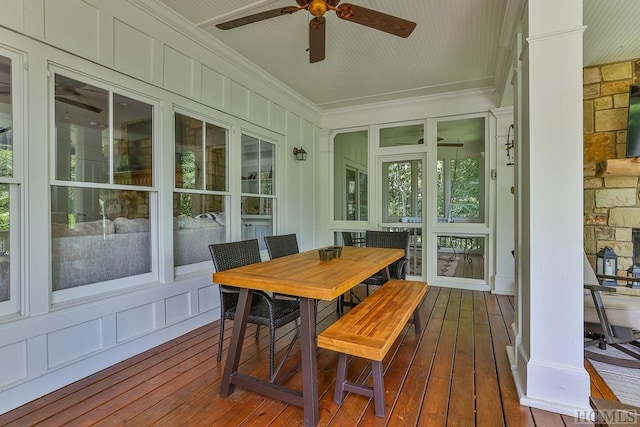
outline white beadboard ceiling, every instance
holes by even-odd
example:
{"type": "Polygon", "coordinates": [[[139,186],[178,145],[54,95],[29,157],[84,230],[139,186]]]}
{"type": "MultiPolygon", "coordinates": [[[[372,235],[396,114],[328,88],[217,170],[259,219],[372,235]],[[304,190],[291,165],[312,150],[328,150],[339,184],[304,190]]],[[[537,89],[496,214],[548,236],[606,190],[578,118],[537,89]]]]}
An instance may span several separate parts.
{"type": "MultiPolygon", "coordinates": [[[[509,67],[506,48],[514,10],[520,7],[522,0],[348,0],[355,4],[416,22],[417,26],[412,35],[405,39],[340,19],[331,11],[327,12],[326,60],[313,64],[308,63],[308,22],[311,16],[307,11],[301,11],[224,31],[217,28],[215,24],[251,14],[297,4],[294,0],[156,0],[213,37],[217,39],[321,108],[329,109],[378,101],[480,88],[494,88],[499,94],[509,67]]],[[[584,0],[584,62],[586,66],[640,57],[640,0],[584,0]]]]}

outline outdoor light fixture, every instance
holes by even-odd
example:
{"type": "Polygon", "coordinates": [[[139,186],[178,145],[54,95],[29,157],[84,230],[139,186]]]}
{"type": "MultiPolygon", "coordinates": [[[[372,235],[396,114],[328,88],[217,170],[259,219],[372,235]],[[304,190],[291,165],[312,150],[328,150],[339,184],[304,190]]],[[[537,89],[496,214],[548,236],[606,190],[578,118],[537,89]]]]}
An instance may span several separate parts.
{"type": "Polygon", "coordinates": [[[515,147],[514,140],[514,138],[510,138],[511,136],[511,131],[514,130],[514,126],[515,125],[511,124],[508,129],[507,142],[505,143],[507,159],[507,163],[505,164],[509,165],[507,166],[514,165],[514,161],[513,156],[511,152],[515,147]]]}
{"type": "Polygon", "coordinates": [[[634,264],[634,265],[628,268],[627,271],[628,275],[629,275],[634,278],[631,284],[631,287],[635,289],[639,289],[640,287],[640,267],[634,264]]]}
{"type": "MultiPolygon", "coordinates": [[[[618,271],[617,262],[618,264],[618,257],[611,247],[605,246],[596,255],[596,275],[605,276],[616,276],[618,271]]],[[[602,286],[617,286],[617,281],[611,278],[602,278],[602,286]]]]}
{"type": "Polygon", "coordinates": [[[293,149],[293,153],[296,159],[297,160],[302,161],[306,161],[307,155],[307,153],[302,147],[298,148],[294,147],[293,149]]]}

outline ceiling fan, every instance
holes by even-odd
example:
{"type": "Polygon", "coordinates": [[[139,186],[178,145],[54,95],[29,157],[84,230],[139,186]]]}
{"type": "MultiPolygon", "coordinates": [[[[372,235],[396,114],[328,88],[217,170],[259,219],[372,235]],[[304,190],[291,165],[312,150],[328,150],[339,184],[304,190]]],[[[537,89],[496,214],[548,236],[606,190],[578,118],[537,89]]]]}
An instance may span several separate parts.
{"type": "Polygon", "coordinates": [[[329,10],[334,11],[339,18],[359,24],[397,36],[405,38],[409,36],[416,27],[416,23],[394,16],[360,6],[347,3],[340,4],[340,0],[296,0],[297,6],[290,6],[253,14],[215,25],[220,29],[227,30],[282,15],[295,13],[300,10],[307,10],[313,17],[309,23],[309,52],[311,64],[325,59],[325,45],[326,19],[323,15],[329,10]]]}
{"type": "MultiPolygon", "coordinates": [[[[444,141],[444,138],[438,136],[437,139],[437,146],[442,147],[451,147],[458,148],[463,147],[464,144],[460,143],[442,142],[440,141],[444,141]]],[[[418,140],[418,144],[424,144],[424,140],[425,139],[421,138],[418,140]]]]}
{"type": "Polygon", "coordinates": [[[64,103],[96,113],[101,113],[102,109],[90,103],[86,94],[83,94],[82,91],[91,92],[98,92],[100,91],[76,80],[60,75],[56,75],[55,94],[55,100],[64,103]]]}

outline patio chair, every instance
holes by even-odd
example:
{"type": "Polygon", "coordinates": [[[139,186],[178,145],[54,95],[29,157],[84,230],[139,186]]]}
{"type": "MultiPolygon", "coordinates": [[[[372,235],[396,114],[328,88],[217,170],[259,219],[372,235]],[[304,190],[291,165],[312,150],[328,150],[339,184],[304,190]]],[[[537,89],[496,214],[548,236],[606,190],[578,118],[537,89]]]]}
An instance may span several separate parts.
{"type": "MultiPolygon", "coordinates": [[[[406,256],[408,250],[409,240],[409,231],[396,232],[388,231],[375,231],[367,230],[365,237],[365,247],[393,248],[399,248],[405,250],[405,256],[396,261],[388,266],[390,279],[405,279],[408,266],[408,259],[406,256]]],[[[338,314],[341,316],[344,310],[344,306],[354,307],[361,300],[350,290],[350,301],[346,301],[343,295],[338,298],[337,309],[338,314]]],[[[366,288],[366,296],[370,294],[369,286],[382,286],[385,282],[382,275],[382,270],[376,274],[366,279],[362,282],[366,288]]]]}
{"type": "Polygon", "coordinates": [[[360,237],[356,237],[354,238],[351,232],[343,231],[342,234],[343,242],[344,246],[362,246],[364,243],[364,239],[360,237]]]}
{"type": "MultiPolygon", "coordinates": [[[[257,325],[256,341],[259,337],[260,326],[268,326],[270,331],[269,356],[269,380],[273,382],[291,350],[299,332],[298,320],[300,316],[299,301],[289,299],[273,299],[266,292],[254,290],[248,322],[257,325]],[[275,336],[276,329],[293,321],[296,321],[296,332],[277,368],[274,370],[275,336]]],[[[210,244],[209,248],[216,271],[221,271],[261,262],[260,252],[257,239],[226,243],[210,244]]],[[[222,346],[224,335],[224,328],[225,320],[234,320],[240,289],[235,287],[219,284],[221,307],[220,332],[217,358],[217,362],[221,361],[222,346]]]]}
{"type": "Polygon", "coordinates": [[[631,289],[624,286],[601,286],[585,255],[584,300],[585,344],[585,357],[590,359],[625,367],[640,368],[640,290],[631,289]],[[615,357],[593,351],[588,348],[597,344],[601,349],[605,349],[608,345],[626,354],[632,358],[615,357]]]}
{"type": "MultiPolygon", "coordinates": [[[[293,254],[299,253],[299,249],[296,234],[288,234],[286,235],[265,236],[264,239],[270,259],[273,259],[293,254]]],[[[295,298],[291,296],[274,292],[273,295],[274,298],[283,296],[289,298],[295,298]]]]}
{"type": "Polygon", "coordinates": [[[270,259],[278,258],[284,256],[299,253],[299,249],[297,241],[296,234],[289,234],[285,235],[265,236],[264,239],[270,259]]]}
{"type": "MultiPolygon", "coordinates": [[[[382,231],[372,231],[368,230],[365,237],[366,247],[397,248],[404,249],[406,255],[395,262],[388,266],[390,278],[404,280],[406,277],[408,262],[407,256],[409,241],[409,232],[405,231],[400,232],[382,231]]],[[[369,296],[369,286],[379,286],[385,283],[382,275],[382,271],[368,278],[363,282],[366,286],[366,295],[369,296]]]]}

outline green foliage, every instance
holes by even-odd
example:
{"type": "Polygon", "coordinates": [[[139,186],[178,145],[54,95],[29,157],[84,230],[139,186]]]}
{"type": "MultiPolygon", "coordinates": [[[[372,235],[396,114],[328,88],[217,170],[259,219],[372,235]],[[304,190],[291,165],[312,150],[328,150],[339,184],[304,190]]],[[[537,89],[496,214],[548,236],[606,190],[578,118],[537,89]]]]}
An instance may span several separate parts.
{"type": "MultiPolygon", "coordinates": [[[[183,183],[182,187],[188,189],[194,189],[196,186],[196,154],[190,151],[186,151],[181,154],[182,177],[183,183]]],[[[192,216],[193,205],[192,200],[192,194],[188,193],[180,193],[180,214],[183,215],[192,216]]]]}
{"type": "MultiPolygon", "coordinates": [[[[0,231],[9,231],[9,186],[6,184],[0,184],[0,231]]],[[[11,177],[13,174],[13,150],[10,148],[2,148],[0,151],[0,176],[7,177],[11,177]]]]}
{"type": "Polygon", "coordinates": [[[394,162],[388,163],[387,169],[388,183],[388,200],[387,213],[389,217],[417,216],[421,216],[422,193],[418,183],[418,188],[413,188],[415,175],[415,182],[419,183],[422,178],[422,162],[418,161],[408,161],[404,162],[394,162]],[[414,205],[414,196],[415,198],[415,208],[414,205]]]}
{"type": "Polygon", "coordinates": [[[454,161],[452,159],[452,170],[456,169],[454,175],[452,183],[453,188],[451,213],[452,217],[465,218],[475,218],[479,217],[479,198],[480,194],[479,167],[479,163],[478,159],[472,158],[462,159],[457,161],[457,169],[454,161]]]}

